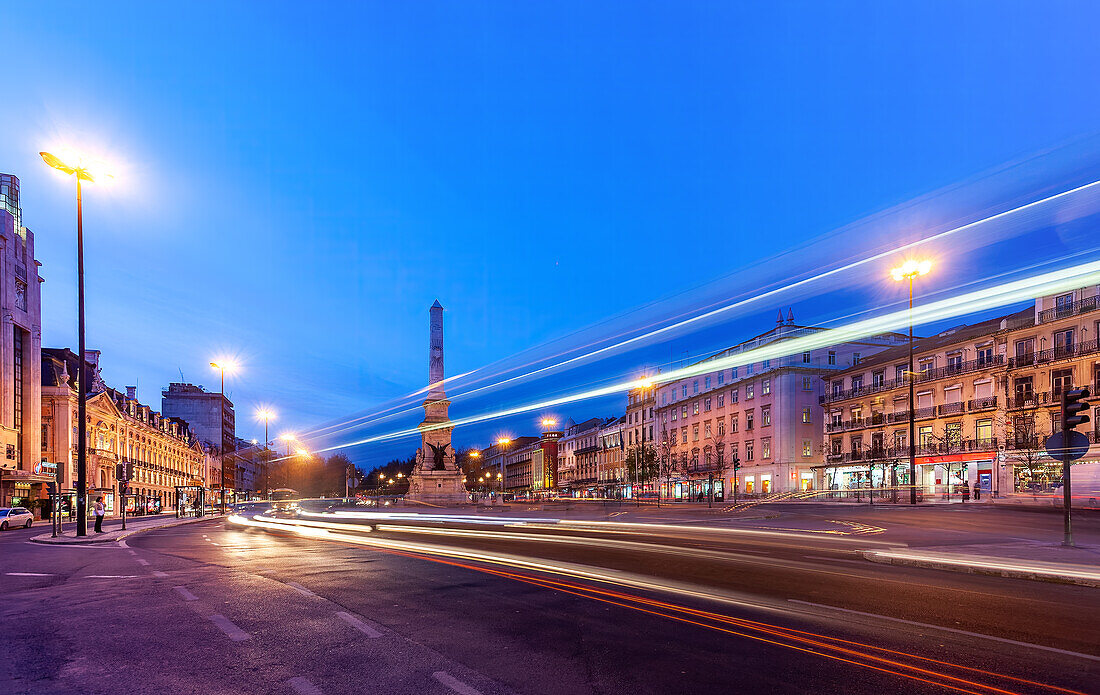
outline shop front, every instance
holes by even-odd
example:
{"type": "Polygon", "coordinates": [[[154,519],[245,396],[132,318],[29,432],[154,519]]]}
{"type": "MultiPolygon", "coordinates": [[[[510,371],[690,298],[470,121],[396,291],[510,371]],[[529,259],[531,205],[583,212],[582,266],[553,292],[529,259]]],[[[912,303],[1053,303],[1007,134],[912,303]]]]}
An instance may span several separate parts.
{"type": "Polygon", "coordinates": [[[55,480],[54,476],[43,472],[39,469],[35,471],[5,469],[0,471],[0,506],[8,507],[13,506],[21,506],[35,511],[36,505],[36,500],[48,498],[47,485],[55,480]]]}
{"type": "Polygon", "coordinates": [[[949,500],[955,497],[970,497],[976,483],[982,492],[991,493],[993,488],[993,464],[995,452],[986,452],[966,453],[918,457],[916,461],[917,471],[917,483],[926,497],[949,500]]]}

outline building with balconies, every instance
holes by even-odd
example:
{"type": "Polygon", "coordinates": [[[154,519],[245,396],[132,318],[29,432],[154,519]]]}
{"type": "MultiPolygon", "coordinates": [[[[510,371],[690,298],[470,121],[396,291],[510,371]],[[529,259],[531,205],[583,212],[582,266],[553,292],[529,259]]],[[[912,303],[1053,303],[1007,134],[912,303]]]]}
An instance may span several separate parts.
{"type": "Polygon", "coordinates": [[[773,329],[706,358],[697,364],[745,354],[745,364],[660,384],[655,389],[658,457],[662,460],[662,497],[693,499],[704,496],[709,488],[721,499],[737,485],[740,493],[761,494],[812,489],[821,482],[815,471],[824,461],[820,445],[821,413],[818,402],[832,376],[882,351],[902,345],[907,337],[895,332],[769,359],[752,360],[751,351],[801,337],[828,332],[827,328],[796,325],[791,310],[784,321],[781,313],[773,329]],[[741,462],[740,480],[733,478],[733,458],[741,462]]]}
{"type": "Polygon", "coordinates": [[[561,496],[571,497],[595,496],[598,479],[599,430],[608,419],[595,417],[579,423],[568,421],[558,445],[560,456],[558,491],[561,496]]]}
{"type": "Polygon", "coordinates": [[[621,495],[623,485],[628,478],[625,463],[626,415],[618,418],[610,418],[604,422],[597,433],[599,450],[597,454],[597,487],[602,497],[616,497],[621,495]]]}

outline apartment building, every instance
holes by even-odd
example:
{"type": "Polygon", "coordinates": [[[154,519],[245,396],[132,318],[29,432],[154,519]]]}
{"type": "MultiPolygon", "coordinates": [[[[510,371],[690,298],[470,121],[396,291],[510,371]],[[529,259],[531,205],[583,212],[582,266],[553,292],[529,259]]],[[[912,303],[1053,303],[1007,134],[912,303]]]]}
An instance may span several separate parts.
{"type": "MultiPolygon", "coordinates": [[[[914,342],[914,419],[917,449],[915,483],[925,495],[949,495],[966,484],[993,495],[1050,489],[1061,484],[1061,464],[1046,456],[1043,441],[1060,426],[1060,394],[1069,387],[1100,384],[1100,353],[1097,342],[1100,320],[1098,287],[1090,287],[1036,299],[1033,307],[985,321],[955,327],[914,342]]],[[[823,487],[839,491],[908,485],[909,378],[907,345],[884,351],[833,377],[821,401],[825,414],[824,435],[827,464],[819,468],[823,487]]],[[[1100,492],[1100,447],[1095,446],[1073,469],[1082,493],[1100,492]]],[[[1094,412],[1090,441],[1100,441],[1095,424],[1099,412],[1094,412]]]]}
{"type": "Polygon", "coordinates": [[[561,496],[572,497],[595,496],[598,476],[599,431],[605,422],[605,418],[594,417],[579,423],[567,422],[558,447],[560,455],[558,490],[561,496]]]}
{"type": "Polygon", "coordinates": [[[754,360],[751,351],[797,338],[825,333],[830,329],[795,324],[791,310],[784,321],[781,313],[773,329],[715,354],[696,364],[745,355],[744,364],[658,385],[655,392],[658,453],[671,476],[661,482],[663,496],[692,499],[706,495],[711,486],[718,499],[726,496],[736,484],[740,493],[759,494],[811,489],[817,486],[816,470],[824,461],[820,444],[821,414],[818,402],[830,377],[879,352],[904,343],[906,335],[890,333],[775,358],[754,360]],[[734,479],[732,463],[735,457],[741,462],[740,480],[734,479]]]}
{"type": "Polygon", "coordinates": [[[622,486],[628,478],[625,465],[626,416],[617,418],[610,418],[604,422],[597,433],[599,450],[597,454],[597,489],[601,497],[616,497],[620,495],[622,486]]]}

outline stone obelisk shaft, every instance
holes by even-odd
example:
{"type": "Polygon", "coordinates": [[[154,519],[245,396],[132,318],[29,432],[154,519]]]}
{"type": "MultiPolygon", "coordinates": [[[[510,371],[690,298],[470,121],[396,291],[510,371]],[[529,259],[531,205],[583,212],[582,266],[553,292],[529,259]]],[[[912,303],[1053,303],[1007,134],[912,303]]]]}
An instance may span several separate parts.
{"type": "Polygon", "coordinates": [[[443,308],[437,300],[430,309],[429,334],[429,394],[435,398],[445,398],[444,385],[443,317],[443,308]]]}

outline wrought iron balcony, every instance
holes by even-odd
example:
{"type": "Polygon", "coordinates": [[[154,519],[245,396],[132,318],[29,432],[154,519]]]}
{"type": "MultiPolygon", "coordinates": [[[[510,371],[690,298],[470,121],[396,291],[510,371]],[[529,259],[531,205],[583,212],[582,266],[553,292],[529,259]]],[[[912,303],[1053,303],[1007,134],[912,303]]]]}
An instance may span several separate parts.
{"type": "Polygon", "coordinates": [[[965,405],[962,401],[950,403],[942,404],[938,407],[939,415],[944,416],[960,414],[965,411],[965,405]]]}
{"type": "Polygon", "coordinates": [[[1008,364],[1009,369],[1033,366],[1054,361],[1077,358],[1097,353],[1100,349],[1098,341],[1094,340],[1077,343],[1071,345],[1051,348],[1019,355],[1009,359],[1008,364]]]}
{"type": "Polygon", "coordinates": [[[1048,323],[1054,321],[1093,311],[1100,307],[1100,296],[1093,296],[1070,304],[1042,311],[1038,314],[1037,321],[1038,324],[1048,323]]]}
{"type": "Polygon", "coordinates": [[[982,398],[972,399],[967,402],[967,409],[970,411],[975,411],[993,409],[997,406],[997,396],[989,396],[982,398]]]}

